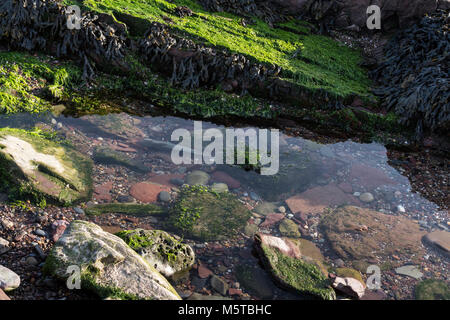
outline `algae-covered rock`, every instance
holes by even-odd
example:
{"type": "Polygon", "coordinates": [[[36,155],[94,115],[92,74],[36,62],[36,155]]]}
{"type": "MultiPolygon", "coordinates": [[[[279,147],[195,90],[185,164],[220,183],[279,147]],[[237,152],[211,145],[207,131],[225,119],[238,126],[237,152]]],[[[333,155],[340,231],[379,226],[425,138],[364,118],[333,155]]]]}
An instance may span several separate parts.
{"type": "Polygon", "coordinates": [[[298,226],[295,222],[289,219],[285,218],[281,222],[279,226],[279,230],[281,235],[285,237],[296,238],[300,238],[301,236],[298,226]]]}
{"type": "Polygon", "coordinates": [[[297,293],[312,295],[321,299],[328,300],[332,300],[336,299],[335,292],[330,286],[326,270],[323,264],[323,257],[317,247],[309,241],[302,239],[298,239],[280,238],[268,235],[258,234],[255,237],[255,245],[263,263],[273,276],[277,283],[286,288],[297,293]]]}
{"type": "Polygon", "coordinates": [[[167,277],[171,277],[175,274],[179,274],[189,270],[193,266],[195,259],[195,254],[193,250],[189,245],[181,243],[181,240],[177,239],[164,231],[158,230],[151,230],[137,229],[135,230],[122,231],[116,234],[118,236],[124,240],[128,245],[140,255],[152,266],[162,274],[167,277]]]}
{"type": "Polygon", "coordinates": [[[432,279],[426,279],[417,284],[415,290],[415,296],[417,300],[450,300],[450,287],[448,283],[442,280],[432,279]]]}
{"type": "Polygon", "coordinates": [[[268,214],[275,213],[277,210],[277,205],[274,203],[268,202],[262,201],[264,202],[259,203],[254,209],[255,212],[262,215],[267,216],[268,214]]]}
{"type": "Polygon", "coordinates": [[[210,176],[205,172],[198,170],[194,170],[186,176],[185,180],[187,184],[192,185],[207,185],[210,178],[210,176]]]}
{"type": "Polygon", "coordinates": [[[211,187],[212,191],[219,193],[228,192],[229,190],[227,184],[223,183],[214,183],[211,187]]]}
{"type": "Polygon", "coordinates": [[[160,214],[164,212],[163,208],[155,204],[147,204],[125,203],[107,203],[103,204],[98,204],[87,207],[85,211],[87,215],[98,215],[110,213],[126,214],[140,216],[152,215],[156,214],[160,214]]]}
{"type": "Polygon", "coordinates": [[[423,248],[421,242],[421,237],[425,233],[419,230],[419,225],[404,217],[388,215],[368,209],[351,206],[346,206],[337,209],[333,212],[326,216],[321,221],[321,226],[334,251],[344,259],[351,260],[356,268],[356,263],[361,264],[361,261],[365,262],[377,260],[381,263],[387,263],[398,264],[398,260],[392,258],[393,255],[398,255],[412,262],[421,257],[423,252],[423,248]]]}
{"type": "Polygon", "coordinates": [[[89,222],[77,220],[72,222],[54,246],[46,260],[43,271],[65,281],[70,275],[68,271],[68,266],[76,266],[80,268],[81,274],[81,288],[90,289],[103,298],[112,297],[124,299],[143,299],[176,300],[181,299],[169,282],[151,265],[132,249],[120,238],[104,231],[98,226],[89,222]]]}
{"type": "Polygon", "coordinates": [[[64,204],[68,204],[90,198],[92,191],[91,173],[92,169],[92,161],[70,147],[51,140],[36,132],[17,129],[3,128],[0,131],[0,179],[4,188],[11,192],[15,191],[34,196],[35,200],[40,200],[44,198],[64,204]]]}
{"type": "Polygon", "coordinates": [[[97,147],[94,152],[93,158],[95,162],[105,164],[110,164],[123,166],[137,172],[147,173],[150,169],[140,162],[127,156],[127,155],[122,152],[116,151],[110,148],[106,147],[97,147]]]}
{"type": "Polygon", "coordinates": [[[249,210],[232,194],[227,192],[223,193],[217,193],[204,186],[196,185],[194,186],[183,186],[172,209],[168,220],[170,225],[185,234],[192,237],[204,240],[217,240],[229,238],[237,234],[243,229],[251,214],[249,210]]]}
{"type": "Polygon", "coordinates": [[[337,268],[335,271],[335,272],[338,277],[347,278],[352,278],[357,280],[363,284],[364,286],[365,284],[360,272],[354,269],[350,268],[343,267],[341,268],[337,268]]]}

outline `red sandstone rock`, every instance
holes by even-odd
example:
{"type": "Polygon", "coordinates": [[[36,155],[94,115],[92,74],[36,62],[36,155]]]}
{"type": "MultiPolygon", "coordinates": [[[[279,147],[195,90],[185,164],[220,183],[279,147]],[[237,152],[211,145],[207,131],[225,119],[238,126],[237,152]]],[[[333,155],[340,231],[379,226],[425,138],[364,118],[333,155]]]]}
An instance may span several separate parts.
{"type": "Polygon", "coordinates": [[[237,180],[233,178],[226,173],[221,171],[215,171],[211,176],[214,182],[221,182],[227,184],[229,188],[234,189],[239,188],[240,186],[240,182],[237,180]]]}
{"type": "Polygon", "coordinates": [[[136,199],[145,203],[156,202],[158,197],[158,195],[161,191],[165,191],[170,192],[170,187],[154,183],[148,182],[142,182],[136,184],[131,187],[130,191],[130,195],[136,199]]]}
{"type": "Polygon", "coordinates": [[[287,199],[286,202],[292,212],[296,213],[300,212],[304,213],[317,214],[321,213],[326,208],[330,206],[336,206],[344,204],[357,204],[358,202],[353,196],[346,194],[334,184],[328,184],[330,185],[316,187],[308,190],[300,194],[287,199]]]}
{"type": "Polygon", "coordinates": [[[274,213],[272,214],[268,214],[265,219],[260,225],[260,227],[270,227],[272,226],[283,219],[285,216],[284,214],[280,213],[274,213]]]}

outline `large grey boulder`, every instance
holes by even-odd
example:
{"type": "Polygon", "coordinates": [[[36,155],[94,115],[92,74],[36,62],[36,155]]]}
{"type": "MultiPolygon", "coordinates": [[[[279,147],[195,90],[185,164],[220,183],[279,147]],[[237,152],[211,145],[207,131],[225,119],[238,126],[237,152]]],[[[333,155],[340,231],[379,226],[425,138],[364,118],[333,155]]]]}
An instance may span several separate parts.
{"type": "Polygon", "coordinates": [[[181,299],[169,282],[152,266],[118,237],[102,230],[99,226],[89,222],[76,220],[72,222],[54,246],[45,263],[44,271],[62,280],[66,280],[71,275],[67,272],[69,266],[78,266],[81,271],[81,287],[92,290],[104,298],[138,299],[175,300],[181,299]]]}

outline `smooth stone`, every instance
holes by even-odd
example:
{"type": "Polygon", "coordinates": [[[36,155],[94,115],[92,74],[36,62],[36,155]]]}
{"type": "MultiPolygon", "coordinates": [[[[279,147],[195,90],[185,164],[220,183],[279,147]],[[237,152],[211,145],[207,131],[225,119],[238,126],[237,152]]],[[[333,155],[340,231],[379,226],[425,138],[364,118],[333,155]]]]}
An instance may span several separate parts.
{"type": "Polygon", "coordinates": [[[228,189],[228,188],[227,184],[223,183],[215,183],[211,186],[211,190],[218,193],[222,193],[230,191],[228,189]]]}
{"type": "Polygon", "coordinates": [[[161,191],[158,196],[160,201],[163,202],[169,202],[171,200],[171,196],[169,192],[165,191],[161,191]]]}
{"type": "Polygon", "coordinates": [[[418,266],[411,265],[407,265],[405,266],[399,267],[395,269],[396,274],[401,275],[409,276],[416,279],[420,279],[423,275],[417,267],[418,266]]]}
{"type": "Polygon", "coordinates": [[[9,269],[0,265],[0,289],[4,290],[5,292],[14,290],[20,286],[20,277],[15,273],[9,269]]]}
{"type": "Polygon", "coordinates": [[[35,257],[31,256],[30,256],[26,258],[25,262],[26,264],[31,266],[35,266],[39,264],[39,262],[35,257]]]}
{"type": "Polygon", "coordinates": [[[397,207],[397,211],[401,213],[405,213],[406,211],[403,205],[398,205],[397,207]]]}
{"type": "Polygon", "coordinates": [[[185,180],[187,184],[192,185],[196,185],[198,184],[207,186],[205,185],[207,185],[210,178],[209,174],[208,174],[205,172],[198,170],[194,170],[186,176],[185,180]]]}
{"type": "Polygon", "coordinates": [[[270,202],[261,202],[261,203],[257,205],[254,209],[255,212],[261,215],[263,215],[265,216],[269,214],[275,213],[277,208],[275,204],[270,202]]]}
{"type": "Polygon", "coordinates": [[[84,214],[85,213],[83,209],[79,207],[75,207],[74,209],[75,213],[80,214],[84,214]]]}
{"type": "Polygon", "coordinates": [[[278,206],[278,211],[281,213],[285,213],[286,212],[286,208],[284,206],[280,206],[279,208],[278,206]]]}
{"type": "Polygon", "coordinates": [[[250,192],[249,195],[252,200],[257,201],[261,200],[261,199],[258,194],[257,194],[254,192],[250,192]]]}
{"type": "Polygon", "coordinates": [[[172,178],[171,180],[170,178],[170,183],[171,183],[176,186],[182,186],[184,184],[184,180],[179,178],[172,178]]]}
{"type": "Polygon", "coordinates": [[[441,249],[448,254],[450,253],[450,232],[438,230],[430,233],[424,236],[424,240],[436,246],[440,249],[441,249]]]}
{"type": "Polygon", "coordinates": [[[47,236],[46,235],[45,231],[44,231],[40,229],[36,229],[34,233],[39,236],[43,237],[47,236]]]}
{"type": "Polygon", "coordinates": [[[5,253],[10,250],[9,245],[9,241],[6,240],[2,238],[0,238],[0,255],[5,253]]]}
{"type": "Polygon", "coordinates": [[[372,194],[367,192],[368,193],[364,193],[359,196],[359,198],[362,202],[369,203],[373,201],[374,199],[373,195],[372,194]]]}

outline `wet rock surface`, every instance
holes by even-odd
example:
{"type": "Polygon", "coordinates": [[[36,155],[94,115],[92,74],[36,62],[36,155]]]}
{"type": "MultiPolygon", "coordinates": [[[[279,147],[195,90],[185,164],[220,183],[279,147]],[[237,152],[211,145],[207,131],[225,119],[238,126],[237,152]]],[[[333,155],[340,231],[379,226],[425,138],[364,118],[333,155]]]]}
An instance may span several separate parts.
{"type": "Polygon", "coordinates": [[[406,256],[406,260],[413,261],[422,257],[424,251],[420,240],[423,234],[420,230],[418,224],[414,223],[403,217],[397,217],[384,214],[367,209],[351,206],[345,206],[324,217],[321,222],[321,226],[327,239],[336,253],[343,258],[355,261],[361,261],[382,263],[390,261],[395,264],[395,260],[394,256],[406,256]]]}

